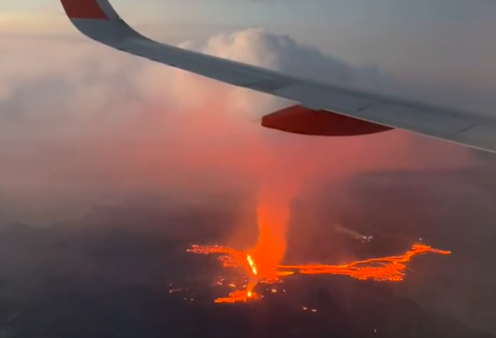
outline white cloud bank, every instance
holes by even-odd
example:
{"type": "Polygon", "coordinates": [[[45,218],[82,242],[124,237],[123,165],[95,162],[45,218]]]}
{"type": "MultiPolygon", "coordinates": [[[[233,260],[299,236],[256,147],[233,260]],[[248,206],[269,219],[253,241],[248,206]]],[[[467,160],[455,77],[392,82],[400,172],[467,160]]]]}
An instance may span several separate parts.
{"type": "MultiPolygon", "coordinates": [[[[284,171],[293,178],[303,182],[317,176],[334,177],[373,170],[445,167],[464,165],[468,160],[468,152],[461,147],[418,137],[399,131],[363,137],[340,139],[304,137],[262,129],[253,119],[287,103],[276,98],[226,85],[113,50],[88,40],[77,39],[6,38],[0,46],[0,159],[0,188],[7,192],[44,193],[47,189],[69,200],[87,194],[92,196],[111,191],[130,191],[168,188],[201,190],[202,185],[215,184],[204,178],[209,175],[217,176],[224,181],[230,176],[239,184],[239,176],[265,179],[284,171]]],[[[356,68],[308,46],[302,46],[288,36],[276,35],[259,28],[253,28],[229,34],[215,36],[200,44],[184,43],[186,47],[227,58],[327,81],[374,91],[393,91],[402,88],[391,78],[372,68],[356,68]]],[[[41,205],[51,202],[51,198],[42,198],[41,205]]],[[[23,214],[16,212],[9,219],[19,217],[23,214]]],[[[30,200],[21,194],[23,202],[30,200]]]]}

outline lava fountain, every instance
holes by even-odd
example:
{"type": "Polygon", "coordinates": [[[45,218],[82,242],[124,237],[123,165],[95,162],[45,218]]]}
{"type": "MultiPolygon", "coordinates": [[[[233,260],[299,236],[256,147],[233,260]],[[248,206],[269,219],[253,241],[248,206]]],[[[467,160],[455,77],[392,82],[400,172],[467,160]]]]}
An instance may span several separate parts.
{"type": "Polygon", "coordinates": [[[257,220],[259,233],[257,243],[255,247],[250,253],[249,259],[251,267],[256,267],[256,273],[252,274],[249,283],[249,291],[261,280],[276,278],[278,267],[283,258],[286,251],[286,239],[287,229],[290,218],[290,201],[297,191],[296,185],[287,185],[279,184],[277,179],[269,182],[265,182],[260,188],[258,195],[257,220]]]}

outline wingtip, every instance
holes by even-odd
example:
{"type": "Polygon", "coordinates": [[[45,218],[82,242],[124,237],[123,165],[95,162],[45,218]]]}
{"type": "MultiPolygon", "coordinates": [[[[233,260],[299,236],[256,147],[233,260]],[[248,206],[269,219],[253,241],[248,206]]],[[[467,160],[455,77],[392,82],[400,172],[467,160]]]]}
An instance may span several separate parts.
{"type": "Polygon", "coordinates": [[[62,5],[68,17],[72,19],[92,19],[109,20],[109,18],[100,5],[97,0],[61,0],[62,5]]]}

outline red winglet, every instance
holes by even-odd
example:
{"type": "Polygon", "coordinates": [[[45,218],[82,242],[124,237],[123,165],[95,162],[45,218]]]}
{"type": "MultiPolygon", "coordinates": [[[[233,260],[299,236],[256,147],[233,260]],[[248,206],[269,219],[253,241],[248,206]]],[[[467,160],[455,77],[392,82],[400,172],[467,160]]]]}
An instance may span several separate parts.
{"type": "Polygon", "coordinates": [[[98,4],[96,0],[61,0],[63,6],[69,18],[80,19],[104,19],[108,20],[109,18],[98,4]]]}

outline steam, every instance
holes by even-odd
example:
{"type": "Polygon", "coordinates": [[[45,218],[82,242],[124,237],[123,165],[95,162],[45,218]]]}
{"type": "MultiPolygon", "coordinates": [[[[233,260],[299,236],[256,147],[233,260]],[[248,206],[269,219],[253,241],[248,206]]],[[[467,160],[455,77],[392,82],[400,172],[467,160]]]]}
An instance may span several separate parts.
{"type": "MultiPolygon", "coordinates": [[[[251,192],[254,186],[260,187],[256,194],[262,209],[284,210],[291,200],[312,182],[322,179],[333,180],[363,172],[385,169],[420,169],[466,165],[471,153],[460,147],[418,137],[399,131],[354,138],[325,138],[297,136],[264,129],[252,120],[290,103],[273,97],[223,84],[109,49],[89,41],[74,39],[26,39],[6,39],[0,48],[4,62],[0,63],[0,135],[0,185],[13,199],[9,202],[23,207],[4,207],[2,222],[21,221],[49,224],[66,219],[77,219],[86,215],[95,204],[117,202],[130,195],[172,195],[168,200],[181,204],[201,206],[212,202],[210,196],[221,191],[251,192]]],[[[289,36],[273,34],[262,29],[254,28],[230,34],[221,34],[199,44],[185,42],[184,46],[208,53],[286,72],[369,89],[397,87],[393,79],[366,68],[356,68],[310,47],[299,44],[289,36]]],[[[283,238],[287,225],[280,224],[277,231],[283,238]]],[[[286,223],[286,215],[277,223],[286,223]]]]}

